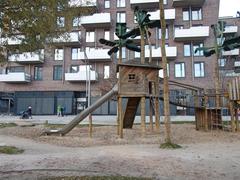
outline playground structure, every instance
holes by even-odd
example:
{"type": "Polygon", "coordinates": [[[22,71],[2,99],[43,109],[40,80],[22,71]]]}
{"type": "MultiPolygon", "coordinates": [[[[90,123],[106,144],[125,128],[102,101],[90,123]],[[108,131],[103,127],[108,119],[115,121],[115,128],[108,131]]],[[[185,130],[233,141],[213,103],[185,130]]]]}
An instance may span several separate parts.
{"type": "MultiPolygon", "coordinates": [[[[117,120],[117,131],[120,138],[123,138],[123,128],[132,128],[138,107],[140,104],[141,123],[142,135],[145,135],[146,131],[146,99],[149,99],[149,119],[151,131],[153,129],[153,113],[155,116],[155,120],[156,130],[159,131],[160,125],[159,101],[165,98],[159,93],[162,86],[162,79],[159,79],[159,71],[161,68],[156,62],[148,61],[145,58],[144,51],[145,41],[144,37],[148,37],[149,35],[148,27],[159,27],[159,21],[150,21],[149,17],[150,15],[146,12],[137,9],[134,12],[138,23],[137,27],[127,32],[127,28],[125,23],[116,23],[116,34],[119,39],[114,41],[110,41],[103,39],[98,40],[100,43],[112,47],[108,53],[110,55],[119,51],[119,57],[117,67],[119,75],[118,82],[111,91],[110,91],[93,104],[79,114],[68,124],[59,130],[50,130],[43,133],[48,135],[55,134],[64,135],[68,133],[91,113],[112,97],[117,96],[118,109],[117,120]],[[141,52],[141,60],[133,60],[125,62],[122,62],[122,47],[125,47],[130,50],[138,52],[141,52]],[[132,39],[128,39],[129,37],[133,38],[137,36],[141,36],[141,49],[135,45],[132,39]],[[127,99],[127,104],[123,105],[123,98],[127,99]]],[[[229,109],[231,115],[231,131],[235,132],[239,130],[238,111],[240,104],[240,79],[235,77],[229,84],[228,92],[223,92],[219,94],[191,85],[169,80],[169,85],[171,85],[190,90],[191,92],[188,98],[181,96],[170,98],[170,104],[186,108],[186,107],[195,109],[195,115],[196,129],[206,131],[216,129],[230,129],[229,127],[225,125],[222,119],[222,113],[224,109],[229,109]],[[220,97],[221,101],[220,106],[215,102],[220,97]]],[[[91,135],[91,122],[89,130],[91,135]]]]}

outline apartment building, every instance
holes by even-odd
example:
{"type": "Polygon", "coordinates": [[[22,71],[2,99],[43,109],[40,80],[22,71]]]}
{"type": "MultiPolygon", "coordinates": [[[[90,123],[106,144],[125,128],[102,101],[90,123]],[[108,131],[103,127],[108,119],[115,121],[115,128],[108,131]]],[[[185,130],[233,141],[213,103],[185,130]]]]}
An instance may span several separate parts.
{"type": "MultiPolygon", "coordinates": [[[[42,50],[40,54],[36,54],[28,52],[18,55],[13,55],[9,56],[9,62],[7,66],[1,67],[0,81],[1,103],[1,111],[10,111],[15,114],[26,109],[30,104],[33,108],[33,114],[56,114],[58,104],[64,106],[67,114],[74,114],[84,109],[87,105],[87,92],[90,86],[91,98],[92,103],[111,88],[116,82],[116,66],[118,54],[110,56],[107,53],[109,48],[99,43],[98,39],[103,38],[111,40],[116,40],[117,38],[114,34],[116,22],[126,22],[128,28],[132,28],[136,26],[133,9],[137,6],[141,9],[147,10],[151,15],[150,20],[159,20],[159,0],[95,0],[93,5],[96,6],[97,12],[89,16],[79,18],[77,17],[72,20],[72,33],[70,31],[68,40],[61,38],[55,40],[55,47],[42,50]]],[[[214,57],[205,58],[202,52],[193,52],[198,47],[214,45],[214,36],[210,26],[218,22],[219,0],[164,0],[166,23],[167,21],[166,48],[168,62],[169,79],[209,89],[214,88],[213,75],[214,57]]],[[[160,48],[161,40],[161,28],[150,29],[152,34],[150,40],[153,47],[152,53],[154,62],[161,64],[161,52],[160,48]]],[[[116,101],[110,100],[96,110],[95,114],[116,114],[116,101]]],[[[126,61],[134,59],[140,59],[140,54],[128,50],[123,47],[123,60],[126,61]]],[[[182,111],[186,114],[193,114],[192,109],[179,109],[175,106],[171,106],[171,113],[174,115],[182,111]]],[[[187,91],[176,87],[172,87],[171,91],[180,94],[186,94],[187,91]]],[[[239,24],[234,24],[235,20],[228,19],[228,23],[239,31],[239,24]]],[[[225,54],[226,57],[239,56],[239,49],[235,54],[225,54]]],[[[149,48],[146,44],[146,58],[149,58],[149,48]]],[[[136,37],[134,41],[140,45],[140,37],[136,37]]],[[[220,60],[220,65],[222,68],[222,63],[228,60],[220,60]]],[[[63,19],[59,25],[64,26],[64,21],[63,19]]],[[[17,43],[13,41],[12,44],[17,43]]]]}

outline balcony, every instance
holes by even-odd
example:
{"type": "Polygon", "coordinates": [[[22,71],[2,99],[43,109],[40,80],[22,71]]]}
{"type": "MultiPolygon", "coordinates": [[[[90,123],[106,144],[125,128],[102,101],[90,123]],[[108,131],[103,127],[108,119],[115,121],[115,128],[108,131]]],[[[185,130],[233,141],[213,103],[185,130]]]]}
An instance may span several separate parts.
{"type": "Polygon", "coordinates": [[[81,31],[76,31],[74,32],[66,33],[57,38],[54,38],[53,41],[54,43],[61,44],[77,45],[79,45],[81,37],[81,31]]]}
{"type": "Polygon", "coordinates": [[[98,75],[96,71],[90,70],[89,72],[84,71],[80,71],[76,73],[65,73],[65,80],[68,81],[73,82],[88,81],[90,79],[91,82],[92,81],[97,81],[98,77],[98,75]],[[90,71],[90,78],[89,77],[89,73],[90,71]]]}
{"type": "Polygon", "coordinates": [[[97,6],[97,0],[70,0],[69,2],[69,6],[72,7],[81,7],[79,6],[84,7],[93,7],[97,6]]]}
{"type": "Polygon", "coordinates": [[[152,8],[155,9],[159,9],[159,0],[130,0],[130,4],[132,8],[133,8],[137,6],[141,9],[147,9],[151,8],[152,10],[152,8]]]}
{"type": "Polygon", "coordinates": [[[224,34],[235,33],[239,32],[238,31],[238,26],[226,26],[225,29],[224,34]]]}
{"type": "Polygon", "coordinates": [[[26,38],[25,37],[24,35],[15,35],[17,36],[13,36],[10,38],[0,38],[0,44],[9,45],[18,45],[22,43],[22,39],[26,38]]]}
{"type": "Polygon", "coordinates": [[[110,27],[111,25],[111,18],[110,13],[97,13],[95,14],[94,14],[90,16],[86,16],[82,17],[80,22],[83,27],[87,28],[91,28],[95,27],[99,28],[110,27]]]}
{"type": "Polygon", "coordinates": [[[10,72],[12,73],[4,74],[0,74],[0,82],[13,83],[27,83],[31,82],[31,77],[30,75],[25,73],[26,72],[10,72]]]}
{"type": "MultiPolygon", "coordinates": [[[[168,58],[173,58],[177,57],[177,47],[166,47],[166,54],[168,58]]],[[[152,52],[152,56],[153,60],[155,58],[160,58],[162,57],[161,48],[160,46],[159,48],[155,49],[153,47],[152,52]]],[[[150,56],[150,52],[149,49],[145,49],[145,57],[149,57],[150,56]]],[[[136,53],[135,51],[135,58],[140,58],[140,53],[136,53]]]]}
{"type": "Polygon", "coordinates": [[[83,59],[87,59],[86,58],[89,60],[98,61],[104,60],[105,62],[106,60],[109,61],[111,60],[111,57],[106,53],[110,50],[108,49],[91,49],[93,50],[86,51],[86,55],[87,57],[85,58],[85,56],[84,52],[79,52],[78,57],[78,59],[82,60],[83,59]]]}
{"type": "Polygon", "coordinates": [[[238,67],[240,67],[240,61],[235,61],[234,63],[234,67],[240,68],[238,67]]]}
{"type": "Polygon", "coordinates": [[[238,56],[239,54],[239,49],[236,49],[228,51],[223,51],[222,54],[224,56],[238,56]]]}
{"type": "Polygon", "coordinates": [[[174,7],[178,7],[193,6],[197,6],[201,7],[205,2],[205,0],[173,0],[173,2],[172,6],[174,7]]]}
{"type": "Polygon", "coordinates": [[[175,29],[175,33],[174,40],[178,41],[195,40],[203,40],[209,36],[209,26],[198,26],[196,27],[192,27],[188,29],[175,29]]]}
{"type": "MultiPolygon", "coordinates": [[[[168,20],[174,20],[175,18],[175,9],[165,9],[164,11],[165,19],[168,20]]],[[[148,13],[151,15],[150,18],[152,20],[160,20],[160,10],[156,10],[158,11],[148,13]]]]}
{"type": "Polygon", "coordinates": [[[39,63],[43,63],[44,61],[44,50],[41,50],[39,53],[35,52],[27,52],[20,54],[13,54],[8,57],[8,61],[12,62],[23,63],[34,63],[32,64],[39,63]]]}

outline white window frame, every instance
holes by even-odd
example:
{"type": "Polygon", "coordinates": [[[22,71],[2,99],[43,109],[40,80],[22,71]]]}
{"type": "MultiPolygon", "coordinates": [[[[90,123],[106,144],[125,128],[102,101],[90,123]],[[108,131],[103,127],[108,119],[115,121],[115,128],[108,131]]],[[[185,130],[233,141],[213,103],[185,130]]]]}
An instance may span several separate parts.
{"type": "Polygon", "coordinates": [[[86,42],[95,42],[95,32],[93,31],[87,31],[86,34],[86,42]]]}
{"type": "Polygon", "coordinates": [[[54,56],[54,60],[57,61],[62,61],[64,57],[64,49],[55,49],[54,56]]]}
{"type": "Polygon", "coordinates": [[[104,69],[103,73],[104,79],[109,79],[110,77],[110,66],[108,65],[104,65],[104,69]]]}
{"type": "Polygon", "coordinates": [[[125,23],[126,21],[126,13],[124,12],[117,12],[117,23],[125,23]]]}
{"type": "Polygon", "coordinates": [[[61,28],[65,27],[65,18],[66,17],[61,16],[57,17],[57,25],[60,29],[61,28]]]}
{"type": "Polygon", "coordinates": [[[126,1],[124,0],[117,0],[117,7],[125,7],[126,5],[126,1]]]}
{"type": "Polygon", "coordinates": [[[205,73],[204,62],[194,62],[194,77],[204,77],[205,75],[205,73]]]}
{"type": "Polygon", "coordinates": [[[178,62],[180,63],[175,63],[175,77],[178,78],[184,78],[186,73],[185,72],[185,63],[183,62],[178,62]]]}
{"type": "Polygon", "coordinates": [[[110,40],[110,31],[109,30],[105,30],[104,33],[104,39],[109,40],[110,40]]]}
{"type": "Polygon", "coordinates": [[[105,9],[109,9],[111,5],[111,4],[110,0],[105,0],[104,3],[104,7],[105,9]]]}

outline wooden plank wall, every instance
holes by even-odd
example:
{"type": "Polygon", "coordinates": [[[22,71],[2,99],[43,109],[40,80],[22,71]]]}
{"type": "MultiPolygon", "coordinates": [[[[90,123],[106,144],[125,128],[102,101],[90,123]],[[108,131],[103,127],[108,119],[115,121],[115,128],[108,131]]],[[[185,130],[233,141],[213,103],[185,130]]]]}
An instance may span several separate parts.
{"type": "Polygon", "coordinates": [[[229,97],[230,100],[240,100],[240,77],[236,77],[230,81],[228,85],[228,89],[229,97]]]}

